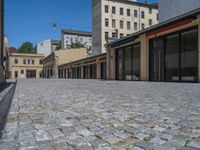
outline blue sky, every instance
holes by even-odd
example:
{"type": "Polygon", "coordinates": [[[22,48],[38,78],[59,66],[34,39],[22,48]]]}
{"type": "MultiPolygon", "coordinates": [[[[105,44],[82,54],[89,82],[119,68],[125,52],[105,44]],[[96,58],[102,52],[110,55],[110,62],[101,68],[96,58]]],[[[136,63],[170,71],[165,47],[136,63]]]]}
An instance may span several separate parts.
{"type": "MultiPolygon", "coordinates": [[[[91,31],[92,23],[92,12],[91,10],[92,0],[5,0],[5,34],[9,39],[9,47],[13,46],[17,48],[25,41],[29,41],[35,44],[44,40],[48,38],[60,39],[60,29],[74,29],[87,31],[91,31]],[[53,29],[52,26],[53,23],[59,24],[57,29],[53,29]],[[75,26],[81,26],[79,27],[73,27],[75,26]],[[69,25],[71,26],[64,26],[69,25]]],[[[158,0],[149,0],[149,2],[155,2],[158,0]]]]}

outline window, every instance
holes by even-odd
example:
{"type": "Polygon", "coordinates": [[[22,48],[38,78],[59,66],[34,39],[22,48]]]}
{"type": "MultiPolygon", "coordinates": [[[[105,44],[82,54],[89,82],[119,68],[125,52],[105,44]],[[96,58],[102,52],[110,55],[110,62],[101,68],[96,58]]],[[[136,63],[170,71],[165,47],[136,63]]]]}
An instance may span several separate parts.
{"type": "Polygon", "coordinates": [[[159,14],[157,14],[157,20],[159,20],[159,14]]]}
{"type": "Polygon", "coordinates": [[[116,20],[114,19],[112,19],[112,28],[116,28],[116,20]]]}
{"type": "Polygon", "coordinates": [[[78,38],[76,36],[75,41],[76,42],[78,42],[78,38]]]}
{"type": "Polygon", "coordinates": [[[131,28],[131,24],[128,20],[127,25],[127,29],[130,30],[131,28]]]}
{"type": "Polygon", "coordinates": [[[134,30],[137,31],[138,29],[138,23],[136,22],[134,22],[134,30]]]}
{"type": "Polygon", "coordinates": [[[166,48],[165,63],[166,81],[173,81],[171,80],[176,81],[180,79],[178,79],[179,73],[179,36],[177,33],[176,35],[170,36],[169,35],[166,39],[166,48]]]}
{"type": "Polygon", "coordinates": [[[15,71],[15,79],[19,78],[18,77],[18,71],[15,71]]]}
{"type": "Polygon", "coordinates": [[[130,16],[131,14],[131,10],[129,9],[127,9],[127,16],[130,16]]]}
{"type": "Polygon", "coordinates": [[[150,44],[152,46],[150,50],[151,55],[150,60],[151,64],[150,67],[152,71],[151,72],[151,80],[162,81],[172,81],[197,82],[198,80],[198,29],[196,28],[192,28],[192,29],[180,31],[177,33],[172,34],[164,36],[164,37],[153,39],[150,44]],[[158,40],[162,41],[162,45],[157,42],[158,40]],[[163,77],[164,78],[159,78],[159,76],[163,77]],[[156,50],[155,46],[156,44],[157,48],[156,50]],[[155,67],[159,68],[155,70],[155,67]],[[156,67],[157,65],[158,63],[158,67],[156,67]],[[157,53],[156,55],[154,54],[157,53]]]}
{"type": "Polygon", "coordinates": [[[112,14],[116,14],[116,9],[113,5],[112,10],[112,14]]]}
{"type": "Polygon", "coordinates": [[[124,21],[120,21],[120,28],[123,29],[124,27],[124,21]]]}
{"type": "Polygon", "coordinates": [[[152,14],[152,8],[149,8],[149,14],[152,14]]]}
{"type": "Polygon", "coordinates": [[[138,11],[136,10],[134,10],[134,17],[136,17],[137,19],[138,15],[138,11]]]}
{"type": "Polygon", "coordinates": [[[24,70],[21,70],[21,74],[24,74],[24,70]]]}
{"type": "Polygon", "coordinates": [[[198,79],[198,59],[198,31],[196,28],[195,30],[187,31],[181,34],[181,39],[180,64],[181,68],[180,69],[181,79],[179,80],[184,81],[197,81],[198,79]]]}
{"type": "Polygon", "coordinates": [[[131,65],[132,59],[131,61],[132,57],[131,59],[132,55],[131,56],[132,51],[132,47],[130,46],[131,47],[126,47],[125,50],[125,77],[126,79],[131,78],[132,72],[132,63],[131,65]]]}
{"type": "Polygon", "coordinates": [[[39,65],[43,64],[43,62],[41,59],[39,63],[41,64],[39,65]]]}
{"type": "Polygon", "coordinates": [[[123,33],[120,33],[120,38],[121,38],[125,35],[123,33]]]}
{"type": "Polygon", "coordinates": [[[120,15],[123,15],[123,8],[120,8],[120,15]]]}
{"type": "Polygon", "coordinates": [[[141,11],[141,18],[144,19],[145,17],[145,12],[143,11],[141,11]]]}
{"type": "Polygon", "coordinates": [[[145,29],[145,24],[143,23],[142,22],[141,27],[142,30],[145,29]]]}
{"type": "Polygon", "coordinates": [[[83,42],[83,38],[80,38],[80,42],[83,42]]]}
{"type": "Polygon", "coordinates": [[[30,59],[28,59],[28,64],[30,64],[30,59]]]}
{"type": "Polygon", "coordinates": [[[105,5],[105,13],[109,13],[109,6],[107,5],[105,5]]]}
{"type": "Polygon", "coordinates": [[[116,70],[117,76],[116,76],[118,80],[140,80],[140,48],[140,44],[133,44],[135,45],[126,46],[128,47],[123,47],[119,49],[117,49],[116,54],[117,59],[116,66],[116,70]]]}
{"type": "Polygon", "coordinates": [[[106,18],[105,21],[105,27],[109,27],[109,19],[106,18]]]}
{"type": "Polygon", "coordinates": [[[116,33],[114,32],[112,32],[112,38],[116,38],[116,33]]]}
{"type": "Polygon", "coordinates": [[[23,62],[23,64],[26,64],[26,59],[24,59],[23,62]]]}
{"type": "Polygon", "coordinates": [[[70,41],[73,42],[73,38],[71,37],[70,36],[70,41]]]}
{"type": "Polygon", "coordinates": [[[105,41],[107,41],[109,36],[109,32],[105,32],[105,41]]]}
{"type": "Polygon", "coordinates": [[[35,62],[36,61],[32,60],[32,64],[35,64],[35,62]]]}
{"type": "Polygon", "coordinates": [[[18,59],[15,59],[15,64],[18,64],[18,59]]]}
{"type": "Polygon", "coordinates": [[[152,19],[149,19],[149,26],[152,26],[152,19]]]}

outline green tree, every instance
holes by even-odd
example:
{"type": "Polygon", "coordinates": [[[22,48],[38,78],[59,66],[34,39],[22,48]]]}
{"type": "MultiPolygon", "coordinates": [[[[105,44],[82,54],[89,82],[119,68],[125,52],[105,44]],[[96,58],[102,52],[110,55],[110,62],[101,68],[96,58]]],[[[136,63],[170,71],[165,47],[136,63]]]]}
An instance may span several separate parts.
{"type": "Polygon", "coordinates": [[[61,40],[56,47],[56,50],[60,50],[61,48],[61,40]]]}
{"type": "Polygon", "coordinates": [[[70,48],[84,48],[85,46],[79,42],[75,43],[72,43],[70,46],[70,48]]]}
{"type": "Polygon", "coordinates": [[[23,42],[25,43],[21,43],[23,44],[19,47],[18,52],[21,53],[34,54],[35,52],[35,50],[33,44],[30,42],[23,42]]]}

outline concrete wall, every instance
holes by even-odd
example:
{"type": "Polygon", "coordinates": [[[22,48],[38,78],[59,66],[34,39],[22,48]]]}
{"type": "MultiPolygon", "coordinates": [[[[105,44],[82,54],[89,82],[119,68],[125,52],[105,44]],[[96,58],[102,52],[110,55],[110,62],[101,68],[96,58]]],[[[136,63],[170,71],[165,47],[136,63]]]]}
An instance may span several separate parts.
{"type": "Polygon", "coordinates": [[[0,0],[0,84],[5,83],[5,69],[3,65],[4,65],[3,62],[4,62],[3,59],[4,55],[3,52],[4,36],[4,24],[3,26],[4,22],[4,13],[3,0],[0,0]]]}
{"type": "Polygon", "coordinates": [[[37,44],[37,53],[40,54],[44,54],[45,56],[45,57],[49,55],[53,52],[52,44],[52,40],[51,39],[47,39],[47,40],[41,42],[37,44]]]}
{"type": "Polygon", "coordinates": [[[100,54],[102,50],[101,37],[102,39],[101,28],[101,23],[102,25],[101,18],[101,6],[102,0],[92,0],[92,36],[93,40],[92,45],[92,54],[95,55],[100,54]]]}
{"type": "Polygon", "coordinates": [[[162,22],[175,17],[190,11],[195,9],[200,8],[200,0],[159,0],[159,22],[162,22]]]}

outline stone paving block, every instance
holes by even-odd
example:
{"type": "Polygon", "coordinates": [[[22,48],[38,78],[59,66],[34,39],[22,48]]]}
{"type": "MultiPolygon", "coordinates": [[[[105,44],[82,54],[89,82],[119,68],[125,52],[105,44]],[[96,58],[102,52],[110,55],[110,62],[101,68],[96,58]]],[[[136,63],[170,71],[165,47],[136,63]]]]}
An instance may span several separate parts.
{"type": "Polygon", "coordinates": [[[190,147],[200,149],[200,137],[196,138],[192,138],[194,139],[188,141],[187,143],[186,141],[186,145],[190,147]]]}
{"type": "Polygon", "coordinates": [[[55,143],[51,145],[53,146],[52,147],[56,150],[75,150],[73,147],[66,143],[55,143]]]}
{"type": "Polygon", "coordinates": [[[65,138],[65,136],[60,130],[56,129],[54,129],[46,131],[52,136],[54,140],[56,140],[60,139],[65,138]]]}
{"type": "Polygon", "coordinates": [[[33,148],[38,149],[46,148],[53,149],[88,149],[92,148],[97,149],[106,149],[125,150],[133,148],[137,149],[172,150],[187,150],[190,148],[193,150],[199,149],[199,143],[198,138],[200,135],[200,123],[199,116],[200,112],[199,95],[200,88],[198,84],[160,83],[138,82],[99,81],[97,80],[63,80],[53,79],[50,81],[42,80],[27,80],[19,81],[17,85],[17,91],[14,96],[7,122],[0,144],[0,150],[31,149],[33,148]]]}
{"type": "Polygon", "coordinates": [[[39,131],[35,133],[36,142],[39,144],[50,142],[52,138],[49,134],[50,133],[48,133],[45,131],[39,131]]]}

